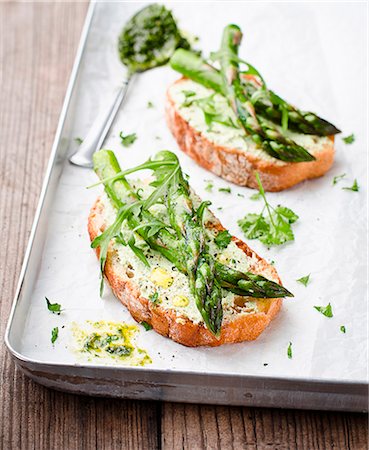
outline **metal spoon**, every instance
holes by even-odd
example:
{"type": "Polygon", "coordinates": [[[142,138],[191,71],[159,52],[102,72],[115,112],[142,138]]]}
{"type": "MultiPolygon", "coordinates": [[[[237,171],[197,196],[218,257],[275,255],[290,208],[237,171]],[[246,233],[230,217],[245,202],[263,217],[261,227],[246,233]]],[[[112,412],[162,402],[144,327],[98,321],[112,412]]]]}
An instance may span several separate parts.
{"type": "Polygon", "coordinates": [[[151,4],[138,12],[128,21],[121,33],[118,44],[121,62],[128,68],[128,76],[110,104],[96,118],[89,132],[77,151],[70,157],[69,162],[82,167],[92,167],[92,156],[94,152],[100,149],[111,127],[117,113],[126,96],[130,82],[135,74],[166,64],[174,52],[178,47],[189,48],[190,46],[187,40],[181,36],[176,23],[170,11],[161,5],[151,4]]]}

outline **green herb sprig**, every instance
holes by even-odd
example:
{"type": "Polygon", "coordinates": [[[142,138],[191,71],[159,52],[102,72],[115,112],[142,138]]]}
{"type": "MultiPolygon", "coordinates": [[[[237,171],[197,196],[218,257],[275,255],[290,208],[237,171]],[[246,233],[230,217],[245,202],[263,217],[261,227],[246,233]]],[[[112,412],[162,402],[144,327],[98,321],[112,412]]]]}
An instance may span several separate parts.
{"type": "Polygon", "coordinates": [[[302,284],[306,287],[309,284],[310,280],[310,274],[306,276],[304,276],[296,280],[298,282],[302,284]]]}
{"type": "Polygon", "coordinates": [[[58,303],[51,303],[47,297],[45,297],[45,298],[47,305],[48,310],[54,314],[60,315],[63,310],[61,309],[61,305],[58,303]]]}
{"type": "Polygon", "coordinates": [[[124,136],[122,131],[121,133],[120,131],[119,137],[120,135],[121,143],[124,147],[128,147],[133,144],[136,140],[137,139],[137,135],[138,134],[134,133],[124,136]]]}
{"type": "Polygon", "coordinates": [[[355,136],[352,132],[352,134],[346,137],[343,137],[342,139],[345,144],[351,144],[355,142],[355,136]]]}
{"type": "Polygon", "coordinates": [[[51,335],[51,343],[54,344],[58,337],[59,333],[59,329],[58,327],[54,327],[52,330],[51,335]]]}
{"type": "Polygon", "coordinates": [[[255,175],[259,188],[259,192],[264,202],[264,206],[262,212],[259,214],[248,213],[244,218],[239,220],[238,223],[247,238],[252,239],[257,239],[268,246],[285,244],[283,243],[294,240],[294,234],[291,225],[298,220],[298,215],[288,208],[280,205],[274,208],[270,204],[267,199],[258,173],[256,171],[255,175]],[[264,211],[266,211],[266,215],[264,215],[264,211]]]}
{"type": "Polygon", "coordinates": [[[355,192],[359,192],[359,187],[358,183],[356,179],[354,179],[354,181],[352,185],[353,186],[343,187],[341,188],[344,190],[346,190],[355,192]]]}
{"type": "Polygon", "coordinates": [[[327,306],[314,306],[315,309],[319,312],[325,316],[329,318],[333,317],[333,313],[332,308],[330,303],[329,302],[327,306]]]}

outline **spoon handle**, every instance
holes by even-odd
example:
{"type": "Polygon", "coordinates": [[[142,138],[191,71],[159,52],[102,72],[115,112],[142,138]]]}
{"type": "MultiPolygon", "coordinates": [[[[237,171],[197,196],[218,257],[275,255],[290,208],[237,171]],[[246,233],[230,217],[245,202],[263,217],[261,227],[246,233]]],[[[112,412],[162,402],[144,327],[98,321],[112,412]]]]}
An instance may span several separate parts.
{"type": "Polygon", "coordinates": [[[90,168],[93,167],[92,158],[94,152],[100,149],[111,127],[115,117],[126,95],[131,77],[124,81],[124,82],[111,103],[99,113],[92,125],[90,130],[76,152],[68,159],[71,163],[78,166],[90,168]]]}

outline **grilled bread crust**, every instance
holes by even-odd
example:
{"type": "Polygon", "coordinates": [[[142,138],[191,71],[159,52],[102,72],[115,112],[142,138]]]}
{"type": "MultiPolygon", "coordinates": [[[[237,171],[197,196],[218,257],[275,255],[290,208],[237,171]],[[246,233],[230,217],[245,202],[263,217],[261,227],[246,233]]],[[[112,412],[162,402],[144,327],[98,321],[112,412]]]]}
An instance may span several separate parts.
{"type": "MultiPolygon", "coordinates": [[[[334,136],[330,136],[330,140],[321,151],[317,152],[315,161],[293,163],[277,164],[272,160],[265,160],[242,150],[218,145],[208,139],[190,125],[180,114],[168,88],[166,99],[166,121],[180,148],[202,167],[225,179],[238,185],[259,189],[255,176],[255,171],[258,172],[265,191],[280,191],[291,187],[304,180],[319,177],[325,174],[333,164],[334,154],[334,136]]],[[[174,83],[181,83],[187,79],[181,78],[174,83]]]]}
{"type": "MultiPolygon", "coordinates": [[[[144,321],[151,325],[156,332],[186,346],[192,347],[201,346],[217,346],[227,343],[234,343],[253,340],[257,338],[269,324],[279,311],[282,304],[282,299],[268,299],[263,301],[264,311],[250,314],[232,314],[231,320],[223,320],[220,338],[218,339],[202,324],[195,323],[186,317],[178,314],[175,310],[167,309],[154,304],[142,295],[137,287],[132,281],[134,275],[131,271],[125,272],[122,267],[116,250],[110,244],[105,267],[105,276],[114,294],[127,308],[134,319],[138,322],[144,321]]],[[[256,262],[250,269],[251,272],[261,275],[267,273],[280,283],[278,275],[274,267],[269,264],[255,253],[247,244],[233,236],[233,240],[242,251],[251,258],[252,256],[256,262]]],[[[91,241],[105,230],[106,225],[103,202],[99,198],[90,212],[88,220],[88,230],[91,241]]],[[[224,229],[220,223],[215,226],[220,230],[224,229]]],[[[99,257],[99,247],[96,251],[99,257]]]]}

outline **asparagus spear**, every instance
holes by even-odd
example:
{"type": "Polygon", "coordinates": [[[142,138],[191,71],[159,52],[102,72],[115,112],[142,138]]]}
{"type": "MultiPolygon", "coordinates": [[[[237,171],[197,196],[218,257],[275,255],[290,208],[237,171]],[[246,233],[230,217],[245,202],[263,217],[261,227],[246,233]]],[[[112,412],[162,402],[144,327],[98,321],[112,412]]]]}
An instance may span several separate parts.
{"type": "MultiPolygon", "coordinates": [[[[340,132],[334,125],[319,117],[314,113],[301,111],[294,107],[271,90],[262,88],[252,80],[242,77],[241,82],[246,95],[252,100],[258,119],[260,115],[278,124],[282,123],[283,114],[286,113],[288,120],[288,128],[306,134],[311,134],[321,136],[327,136],[336,134],[340,132]]],[[[198,55],[188,50],[177,49],[169,62],[172,68],[187,77],[223,95],[226,94],[223,84],[221,75],[218,70],[206,62],[198,55]]]]}
{"type": "Polygon", "coordinates": [[[334,125],[312,113],[307,111],[301,111],[280,97],[272,90],[264,89],[262,91],[255,81],[248,79],[243,79],[242,83],[246,92],[251,99],[256,98],[253,102],[257,114],[262,116],[278,124],[283,123],[283,115],[287,114],[288,128],[301,133],[322,136],[327,136],[334,135],[341,132],[334,125]]]}
{"type": "Polygon", "coordinates": [[[103,248],[107,251],[107,247],[123,220],[127,221],[129,228],[136,231],[151,248],[159,252],[174,264],[182,272],[188,275],[197,305],[209,329],[215,334],[219,333],[222,320],[221,287],[232,291],[240,295],[261,298],[274,298],[293,296],[288,290],[276,283],[258,275],[237,271],[213,260],[207,250],[202,222],[202,217],[207,204],[203,203],[195,212],[190,197],[188,182],[184,179],[177,158],[170,152],[160,152],[156,160],[150,161],[128,171],[122,172],[113,152],[108,150],[102,150],[94,154],[94,169],[103,182],[107,193],[114,206],[118,209],[118,216],[115,223],[93,241],[92,246],[103,248]],[[138,197],[125,177],[126,173],[131,173],[144,168],[150,168],[156,172],[158,185],[152,194],[145,200],[139,201],[138,197]],[[154,234],[150,233],[151,224],[156,223],[157,219],[145,207],[149,207],[156,202],[163,199],[163,194],[169,210],[171,209],[171,229],[158,227],[154,234]],[[134,215],[132,206],[139,206],[139,215],[134,215]],[[177,165],[170,164],[169,158],[177,161],[177,165]],[[167,157],[167,161],[159,159],[167,157]]]}
{"type": "Polygon", "coordinates": [[[316,159],[307,150],[300,146],[290,139],[284,136],[277,130],[256,115],[254,107],[251,101],[245,94],[240,80],[238,62],[238,50],[242,37],[242,33],[239,27],[235,25],[227,25],[223,32],[220,54],[220,61],[221,71],[227,99],[246,132],[250,134],[255,142],[262,146],[265,151],[272,156],[284,161],[295,162],[310,161],[316,159]]]}

